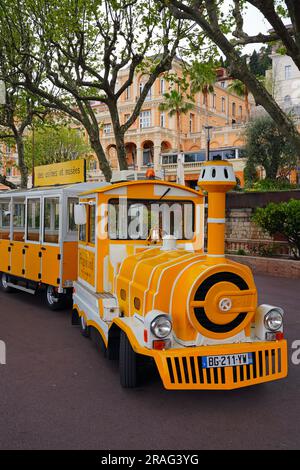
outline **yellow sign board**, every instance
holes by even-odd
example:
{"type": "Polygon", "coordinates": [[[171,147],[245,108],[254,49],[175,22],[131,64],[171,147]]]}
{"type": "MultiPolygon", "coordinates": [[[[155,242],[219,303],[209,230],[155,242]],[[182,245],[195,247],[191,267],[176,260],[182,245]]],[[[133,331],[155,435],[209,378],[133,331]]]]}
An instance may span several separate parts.
{"type": "Polygon", "coordinates": [[[92,286],[96,285],[95,284],[95,255],[93,252],[85,250],[86,249],[79,249],[79,271],[78,276],[83,280],[90,284],[92,286]]]}
{"type": "Polygon", "coordinates": [[[66,184],[73,184],[83,182],[85,182],[86,178],[86,163],[84,159],[78,160],[73,160],[61,163],[57,163],[48,165],[40,166],[35,167],[34,178],[34,186],[50,186],[66,184]]]}

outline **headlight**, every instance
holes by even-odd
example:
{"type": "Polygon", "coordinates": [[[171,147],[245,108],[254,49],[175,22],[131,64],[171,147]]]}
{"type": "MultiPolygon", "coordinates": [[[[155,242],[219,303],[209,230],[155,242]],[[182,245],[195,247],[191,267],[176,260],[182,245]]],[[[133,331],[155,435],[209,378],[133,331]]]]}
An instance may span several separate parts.
{"type": "Polygon", "coordinates": [[[283,319],[282,315],[280,311],[275,309],[271,309],[266,315],[264,319],[264,323],[266,328],[272,331],[276,331],[280,329],[281,328],[283,323],[283,319]]]}
{"type": "Polygon", "coordinates": [[[172,329],[172,324],[168,317],[165,315],[159,315],[152,321],[150,327],[151,331],[156,337],[161,338],[165,338],[171,333],[172,329]]]}

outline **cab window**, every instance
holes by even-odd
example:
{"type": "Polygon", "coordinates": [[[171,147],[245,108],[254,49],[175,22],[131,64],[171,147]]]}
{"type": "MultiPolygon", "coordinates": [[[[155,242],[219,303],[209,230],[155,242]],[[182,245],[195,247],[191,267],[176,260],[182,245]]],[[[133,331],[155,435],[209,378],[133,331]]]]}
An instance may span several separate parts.
{"type": "Polygon", "coordinates": [[[87,226],[86,224],[82,224],[80,225],[79,226],[79,241],[80,241],[85,243],[86,241],[87,230],[87,226]]]}
{"type": "Polygon", "coordinates": [[[60,222],[59,218],[60,206],[60,201],[58,197],[44,198],[44,233],[43,240],[45,243],[49,243],[58,244],[59,240],[59,228],[60,222]]]}
{"type": "Polygon", "coordinates": [[[27,240],[39,242],[40,240],[40,210],[41,208],[40,199],[34,198],[36,199],[28,199],[27,202],[27,240]]]}
{"type": "Polygon", "coordinates": [[[88,216],[89,227],[88,236],[88,243],[95,245],[95,235],[96,211],[96,207],[95,205],[91,205],[87,207],[89,207],[88,216]]]}
{"type": "Polygon", "coordinates": [[[193,238],[194,226],[194,205],[192,201],[172,200],[110,199],[108,206],[108,231],[110,239],[125,239],[146,240],[150,234],[150,230],[156,228],[160,235],[173,235],[179,240],[190,240],[193,238]]]}
{"type": "Polygon", "coordinates": [[[78,204],[78,198],[68,198],[68,232],[75,232],[77,231],[77,227],[75,223],[74,209],[76,204],[78,204]]]}

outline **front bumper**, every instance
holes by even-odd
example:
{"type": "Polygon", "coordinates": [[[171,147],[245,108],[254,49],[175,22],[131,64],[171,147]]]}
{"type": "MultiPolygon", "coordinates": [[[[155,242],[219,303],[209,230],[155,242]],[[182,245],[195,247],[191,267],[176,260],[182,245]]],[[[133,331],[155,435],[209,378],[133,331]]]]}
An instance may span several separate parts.
{"type": "Polygon", "coordinates": [[[213,346],[197,347],[190,347],[179,349],[173,349],[162,351],[155,355],[155,361],[165,388],[168,389],[210,389],[227,390],[239,388],[280,379],[287,376],[287,342],[283,340],[274,342],[263,342],[230,344],[213,346]],[[253,352],[253,364],[238,366],[221,367],[208,369],[202,368],[202,356],[209,356],[245,353],[253,352]]]}

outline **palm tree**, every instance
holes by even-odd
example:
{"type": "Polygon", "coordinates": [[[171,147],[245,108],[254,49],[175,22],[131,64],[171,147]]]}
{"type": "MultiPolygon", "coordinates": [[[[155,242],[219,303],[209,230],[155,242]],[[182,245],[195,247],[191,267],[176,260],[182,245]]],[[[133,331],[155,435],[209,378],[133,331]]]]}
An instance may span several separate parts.
{"type": "Polygon", "coordinates": [[[250,120],[250,116],[249,95],[249,90],[247,86],[241,81],[237,79],[236,78],[228,87],[228,91],[235,93],[236,95],[245,99],[245,102],[247,117],[248,122],[250,120]]]}
{"type": "Polygon", "coordinates": [[[173,89],[169,92],[164,93],[164,102],[160,103],[159,107],[160,111],[166,111],[171,117],[176,115],[176,124],[178,149],[178,153],[182,152],[181,143],[181,114],[187,114],[189,110],[194,109],[194,104],[186,100],[186,98],[182,92],[173,89]]]}
{"type": "Polygon", "coordinates": [[[190,90],[192,96],[200,92],[202,93],[204,98],[206,109],[206,118],[208,115],[208,94],[213,93],[214,89],[214,85],[217,78],[215,70],[211,63],[205,63],[194,61],[191,66],[189,70],[190,80],[190,90]]]}

